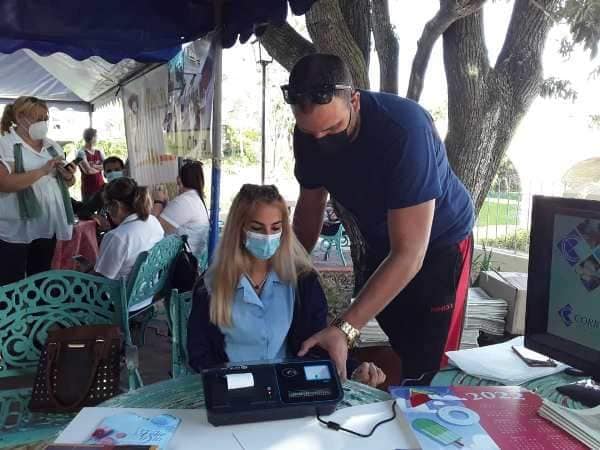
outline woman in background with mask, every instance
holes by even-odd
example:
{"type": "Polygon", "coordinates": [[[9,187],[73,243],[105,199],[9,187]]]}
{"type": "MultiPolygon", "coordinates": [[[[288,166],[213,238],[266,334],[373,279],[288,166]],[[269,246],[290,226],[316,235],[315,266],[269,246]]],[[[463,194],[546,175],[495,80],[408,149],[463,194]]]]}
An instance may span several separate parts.
{"type": "Polygon", "coordinates": [[[149,250],[164,237],[163,230],[156,218],[150,214],[152,205],[147,187],[139,186],[133,178],[120,177],[108,183],[104,189],[104,199],[111,221],[116,227],[104,236],[94,270],[97,273],[112,279],[127,279],[134,266],[139,254],[149,250]]]}
{"type": "MultiPolygon", "coordinates": [[[[298,242],[290,226],[287,205],[275,186],[244,185],[231,206],[214,264],[210,268],[205,281],[201,280],[194,289],[192,310],[188,324],[188,349],[190,364],[196,371],[228,362],[254,361],[296,357],[302,343],[307,337],[327,326],[327,302],[317,274],[308,255],[298,242]]],[[[371,363],[363,363],[358,368],[351,362],[353,379],[375,386],[386,380],[383,371],[371,363]]],[[[324,352],[315,351],[313,357],[328,357],[324,352]]]]}
{"type": "Polygon", "coordinates": [[[104,180],[102,174],[105,156],[102,150],[95,148],[97,141],[97,129],[89,128],[84,130],[83,136],[84,142],[84,147],[77,152],[77,159],[80,160],[79,166],[82,172],[81,183],[82,201],[85,202],[93,195],[101,191],[104,185],[104,180]]]}
{"type": "Polygon", "coordinates": [[[68,189],[74,182],[75,167],[71,164],[65,165],[63,149],[55,142],[47,138],[49,113],[46,103],[34,97],[21,97],[5,107],[0,124],[0,285],[7,284],[50,269],[56,243],[56,239],[71,240],[74,217],[68,189]]]}

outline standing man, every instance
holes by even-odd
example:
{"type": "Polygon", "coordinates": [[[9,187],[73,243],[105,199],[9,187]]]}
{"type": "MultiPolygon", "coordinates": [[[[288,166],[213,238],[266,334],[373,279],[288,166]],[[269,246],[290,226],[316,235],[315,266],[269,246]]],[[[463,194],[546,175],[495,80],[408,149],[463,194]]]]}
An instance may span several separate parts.
{"type": "MultiPolygon", "coordinates": [[[[394,95],[355,90],[348,67],[337,55],[313,54],[301,59],[292,70],[288,85],[282,87],[285,100],[291,105],[296,119],[294,135],[295,175],[301,187],[294,217],[294,228],[302,244],[310,251],[316,244],[321,228],[328,193],[352,213],[366,242],[366,255],[369,278],[350,307],[327,328],[305,341],[299,355],[303,356],[310,348],[317,345],[328,351],[343,376],[348,349],[352,347],[362,327],[375,316],[401,360],[403,378],[426,383],[439,368],[453,317],[460,327],[471,263],[474,211],[470,195],[449,165],[444,145],[436,131],[431,116],[415,102],[394,95]]],[[[459,336],[451,336],[450,345],[457,346],[459,336]]]]}

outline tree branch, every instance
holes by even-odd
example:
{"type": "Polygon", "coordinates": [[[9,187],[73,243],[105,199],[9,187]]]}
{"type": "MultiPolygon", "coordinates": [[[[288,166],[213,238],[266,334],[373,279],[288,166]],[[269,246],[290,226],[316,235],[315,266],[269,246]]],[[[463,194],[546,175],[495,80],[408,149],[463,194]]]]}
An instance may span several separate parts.
{"type": "Polygon", "coordinates": [[[260,42],[275,60],[290,72],[294,65],[301,57],[317,52],[315,46],[309,41],[302,36],[289,24],[287,23],[279,27],[269,26],[259,39],[260,42]]]}
{"type": "Polygon", "coordinates": [[[345,60],[349,67],[353,78],[353,82],[356,87],[363,89],[369,89],[368,70],[362,53],[350,32],[343,15],[338,0],[320,0],[313,4],[311,9],[306,15],[307,28],[318,52],[334,54],[345,60]]]}
{"type": "Polygon", "coordinates": [[[371,23],[370,6],[371,0],[339,0],[341,10],[351,34],[362,53],[366,66],[369,67],[370,62],[371,40],[371,23]]]}
{"type": "Polygon", "coordinates": [[[548,16],[547,11],[554,10],[560,0],[538,0],[535,5],[529,0],[516,0],[503,47],[497,59],[495,69],[499,77],[509,80],[513,97],[519,104],[528,105],[538,94],[543,81],[542,66],[542,57],[547,35],[554,22],[552,18],[548,16]]]}
{"type": "Polygon", "coordinates": [[[477,11],[482,7],[486,0],[475,0],[466,2],[458,0],[447,0],[441,2],[440,8],[433,18],[426,24],[417,45],[417,50],[413,61],[409,85],[407,92],[407,97],[419,102],[424,86],[424,80],[432,50],[439,37],[457,20],[472,14],[477,11]]]}
{"type": "Polygon", "coordinates": [[[388,0],[373,0],[372,7],[372,23],[374,39],[379,61],[380,69],[380,91],[398,94],[399,49],[398,39],[391,24],[390,20],[388,0]]]}

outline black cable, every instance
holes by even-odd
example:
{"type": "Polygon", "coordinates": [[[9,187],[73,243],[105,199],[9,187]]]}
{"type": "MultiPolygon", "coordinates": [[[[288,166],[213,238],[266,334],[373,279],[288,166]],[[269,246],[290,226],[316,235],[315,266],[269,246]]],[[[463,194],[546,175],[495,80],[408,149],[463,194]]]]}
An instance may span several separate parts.
{"type": "Polygon", "coordinates": [[[322,419],[317,412],[317,417],[318,421],[334,431],[343,431],[356,436],[364,438],[368,438],[372,436],[378,427],[384,424],[392,421],[396,418],[397,414],[396,405],[396,400],[392,404],[392,411],[393,415],[386,419],[375,424],[371,430],[368,434],[364,434],[351,430],[342,427],[339,423],[331,421],[326,421],[322,419]]]}

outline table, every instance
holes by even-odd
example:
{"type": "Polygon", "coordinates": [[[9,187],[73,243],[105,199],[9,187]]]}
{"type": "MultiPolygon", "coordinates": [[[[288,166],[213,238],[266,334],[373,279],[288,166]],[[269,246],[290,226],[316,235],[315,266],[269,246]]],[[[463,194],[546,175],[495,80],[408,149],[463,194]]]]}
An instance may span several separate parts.
{"type": "MultiPolygon", "coordinates": [[[[566,384],[575,382],[581,379],[566,374],[563,372],[554,375],[527,382],[521,386],[531,391],[536,393],[541,397],[566,407],[574,409],[582,409],[586,407],[578,402],[576,402],[556,391],[556,387],[566,384]]],[[[492,386],[501,384],[497,382],[469,375],[459,369],[452,367],[440,370],[431,381],[431,386],[448,386],[455,385],[478,386],[492,386]]]]}
{"type": "MultiPolygon", "coordinates": [[[[134,391],[124,393],[97,406],[108,407],[139,408],[176,409],[193,409],[204,408],[204,397],[201,376],[196,374],[164,381],[143,387],[134,391]]],[[[344,393],[344,398],[338,405],[338,409],[372,403],[390,400],[391,396],[386,392],[352,381],[348,381],[343,385],[344,393]]],[[[10,447],[14,450],[41,450],[56,439],[58,432],[50,436],[47,432],[42,439],[43,429],[39,438],[31,439],[37,442],[17,447],[10,447]]],[[[64,421],[66,426],[69,421],[64,421]]]]}
{"type": "Polygon", "coordinates": [[[72,257],[80,254],[94,264],[98,256],[99,252],[96,230],[97,225],[95,221],[91,220],[82,220],[73,225],[73,235],[71,241],[57,241],[56,247],[52,263],[52,269],[57,270],[75,270],[75,265],[72,257]]]}
{"type": "MultiPolygon", "coordinates": [[[[117,396],[99,405],[103,407],[150,408],[171,409],[188,409],[205,408],[201,375],[190,375],[157,383],[117,396]]],[[[343,385],[344,393],[344,398],[338,405],[338,409],[354,406],[390,400],[391,396],[386,392],[352,381],[348,381],[343,385]]]]}

